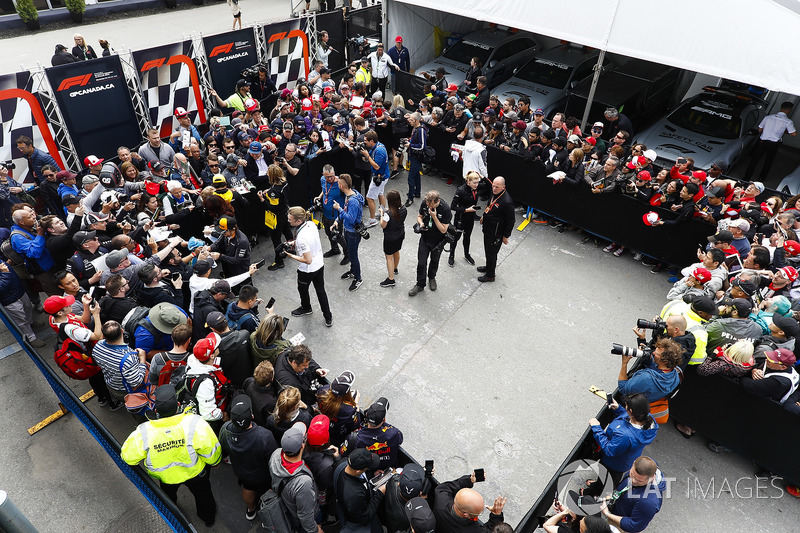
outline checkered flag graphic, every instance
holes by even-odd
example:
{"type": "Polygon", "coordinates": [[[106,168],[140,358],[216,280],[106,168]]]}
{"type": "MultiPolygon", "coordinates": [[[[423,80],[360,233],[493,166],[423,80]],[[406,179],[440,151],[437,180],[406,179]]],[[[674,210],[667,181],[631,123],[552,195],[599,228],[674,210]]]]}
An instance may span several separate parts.
{"type": "Polygon", "coordinates": [[[151,122],[161,133],[162,138],[170,135],[173,129],[173,115],[175,107],[185,107],[187,111],[198,110],[194,97],[190,98],[190,89],[189,70],[187,66],[181,63],[175,64],[152,68],[146,72],[141,82],[142,90],[146,101],[151,122]]]}
{"type": "MultiPolygon", "coordinates": [[[[33,184],[33,180],[28,175],[28,165],[21,153],[16,149],[16,139],[23,135],[32,139],[35,147],[49,153],[43,137],[35,123],[30,106],[25,100],[17,98],[0,100],[0,161],[13,161],[17,167],[12,172],[14,179],[21,183],[27,180],[33,184]]],[[[32,79],[27,71],[15,74],[0,76],[0,90],[15,88],[22,88],[30,93],[32,86],[32,79]]]]}
{"type": "Polygon", "coordinates": [[[270,57],[269,71],[278,89],[286,88],[290,83],[295,81],[304,74],[304,44],[302,38],[294,36],[287,39],[280,39],[268,44],[267,52],[267,56],[270,57]]]}

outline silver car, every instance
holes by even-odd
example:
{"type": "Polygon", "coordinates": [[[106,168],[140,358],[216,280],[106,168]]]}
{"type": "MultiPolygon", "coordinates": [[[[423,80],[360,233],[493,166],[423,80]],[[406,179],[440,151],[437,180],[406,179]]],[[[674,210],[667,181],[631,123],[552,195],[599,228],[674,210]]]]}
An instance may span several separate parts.
{"type": "MultiPolygon", "coordinates": [[[[563,111],[568,95],[567,91],[577,83],[592,76],[599,54],[598,50],[586,49],[581,46],[567,44],[546,50],[537,55],[515,71],[515,75],[492,91],[499,95],[501,103],[508,97],[513,97],[517,102],[521,96],[529,97],[532,109],[542,108],[548,117],[558,111],[563,111]]],[[[608,66],[610,59],[605,59],[604,67],[608,66]]]]}
{"type": "Polygon", "coordinates": [[[459,85],[459,90],[466,91],[464,82],[472,58],[477,57],[482,62],[482,74],[487,77],[487,85],[491,89],[512,75],[513,71],[539,49],[539,45],[534,35],[526,32],[513,32],[496,28],[489,28],[469,33],[462,39],[446,49],[443,54],[432,61],[416,69],[415,73],[420,77],[424,71],[433,76],[438,67],[444,67],[446,81],[459,85]]]}
{"type": "Polygon", "coordinates": [[[736,92],[715,87],[704,87],[703,92],[684,101],[677,109],[636,137],[636,143],[643,143],[658,154],[657,165],[670,167],[679,156],[693,157],[695,168],[708,169],[715,161],[725,161],[731,168],[757,140],[756,128],[764,114],[766,102],[743,92],[736,92]]]}

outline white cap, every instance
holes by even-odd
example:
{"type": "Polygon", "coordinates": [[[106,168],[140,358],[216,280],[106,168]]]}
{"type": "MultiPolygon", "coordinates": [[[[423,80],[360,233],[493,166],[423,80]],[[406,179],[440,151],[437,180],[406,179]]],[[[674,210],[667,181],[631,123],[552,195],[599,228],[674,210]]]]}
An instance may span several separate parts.
{"type": "Polygon", "coordinates": [[[595,122],[592,126],[592,128],[604,128],[604,124],[603,123],[598,121],[599,122],[595,122]]]}
{"type": "Polygon", "coordinates": [[[654,150],[650,149],[643,151],[643,156],[647,159],[651,161],[651,162],[656,160],[657,158],[657,152],[654,150]]]}

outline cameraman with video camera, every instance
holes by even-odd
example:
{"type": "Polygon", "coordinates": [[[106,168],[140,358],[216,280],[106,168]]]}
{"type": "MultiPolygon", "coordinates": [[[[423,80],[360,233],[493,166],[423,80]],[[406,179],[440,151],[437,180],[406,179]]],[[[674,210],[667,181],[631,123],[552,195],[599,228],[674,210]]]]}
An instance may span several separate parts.
{"type": "Polygon", "coordinates": [[[414,226],[414,232],[420,234],[420,239],[418,249],[417,278],[416,284],[409,292],[409,296],[413,297],[424,290],[426,283],[426,266],[430,290],[434,292],[437,288],[436,277],[439,261],[444,245],[445,236],[452,218],[451,210],[445,201],[441,199],[438,191],[432,190],[425,195],[425,203],[420,206],[417,222],[414,226]],[[427,264],[430,255],[430,265],[427,264]]]}

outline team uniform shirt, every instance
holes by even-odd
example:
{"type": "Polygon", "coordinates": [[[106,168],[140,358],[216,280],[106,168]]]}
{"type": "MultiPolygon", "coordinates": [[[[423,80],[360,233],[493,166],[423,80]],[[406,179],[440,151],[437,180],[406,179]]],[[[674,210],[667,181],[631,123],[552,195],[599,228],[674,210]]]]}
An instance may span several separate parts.
{"type": "Polygon", "coordinates": [[[368,55],[371,62],[372,71],[371,71],[376,78],[387,78],[389,75],[389,66],[396,67],[395,63],[387,53],[383,53],[379,58],[376,51],[368,55]]]}
{"type": "Polygon", "coordinates": [[[322,249],[318,231],[316,227],[313,223],[305,222],[299,227],[295,241],[296,255],[302,256],[305,252],[310,252],[312,257],[312,264],[300,263],[298,270],[301,272],[315,272],[324,266],[323,260],[322,249]]]}
{"type": "Polygon", "coordinates": [[[784,112],[779,113],[765,117],[757,127],[763,130],[761,134],[760,139],[764,141],[775,142],[779,142],[785,133],[793,134],[796,130],[792,122],[784,112]]]}
{"type": "Polygon", "coordinates": [[[399,466],[398,459],[399,449],[403,442],[403,435],[401,431],[390,424],[385,423],[377,428],[370,428],[365,425],[361,427],[357,434],[357,448],[362,447],[379,456],[380,462],[378,469],[384,469],[399,466]]]}

